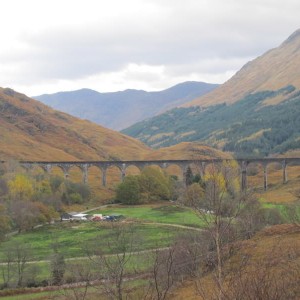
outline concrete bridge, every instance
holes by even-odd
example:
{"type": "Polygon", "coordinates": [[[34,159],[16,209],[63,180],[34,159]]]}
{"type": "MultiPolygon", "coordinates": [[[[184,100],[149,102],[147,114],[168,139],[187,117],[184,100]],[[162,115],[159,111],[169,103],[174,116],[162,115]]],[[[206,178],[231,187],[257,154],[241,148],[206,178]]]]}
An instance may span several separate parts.
{"type": "MultiPolygon", "coordinates": [[[[247,170],[250,164],[258,164],[262,165],[264,174],[264,189],[267,190],[268,186],[268,165],[272,163],[280,164],[282,169],[282,180],[284,184],[288,181],[287,170],[288,165],[300,165],[300,158],[253,158],[249,159],[246,158],[242,159],[227,159],[177,160],[152,160],[134,161],[136,160],[128,161],[19,161],[20,165],[26,169],[29,170],[37,166],[43,169],[45,172],[50,173],[53,167],[59,167],[63,172],[66,179],[69,175],[70,168],[77,167],[82,171],[82,176],[84,184],[88,182],[88,172],[89,168],[95,166],[102,172],[102,185],[106,187],[107,179],[107,170],[111,167],[117,167],[120,172],[120,177],[122,181],[126,175],[127,167],[134,166],[141,171],[145,167],[151,165],[156,165],[163,169],[165,169],[172,165],[178,166],[181,170],[184,179],[189,166],[196,165],[199,169],[199,173],[203,176],[205,173],[205,168],[210,164],[220,164],[224,162],[236,161],[240,165],[241,186],[243,190],[247,188],[247,170]]],[[[6,162],[2,161],[0,162],[4,163],[6,162]]]]}

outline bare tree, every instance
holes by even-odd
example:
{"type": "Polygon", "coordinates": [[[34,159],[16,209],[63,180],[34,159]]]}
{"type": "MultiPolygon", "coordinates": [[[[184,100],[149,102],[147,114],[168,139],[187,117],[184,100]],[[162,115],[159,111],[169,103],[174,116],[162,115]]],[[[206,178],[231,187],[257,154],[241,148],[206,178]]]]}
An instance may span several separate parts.
{"type": "Polygon", "coordinates": [[[205,189],[193,188],[192,192],[188,191],[187,196],[187,204],[193,207],[199,218],[204,225],[213,242],[213,250],[216,254],[215,260],[212,260],[216,269],[216,280],[218,288],[218,300],[223,299],[223,282],[224,278],[223,269],[223,263],[225,254],[224,245],[234,238],[234,231],[232,224],[240,212],[242,205],[248,200],[248,195],[240,191],[239,180],[239,173],[237,165],[233,162],[226,162],[218,165],[213,162],[207,171],[204,177],[205,185],[205,189]]]}
{"type": "Polygon", "coordinates": [[[155,257],[152,269],[151,274],[149,289],[144,299],[150,299],[165,300],[170,290],[174,284],[176,280],[175,279],[175,247],[170,247],[169,249],[162,251],[158,250],[154,251],[155,257]]]}
{"type": "Polygon", "coordinates": [[[89,262],[85,261],[78,261],[80,262],[70,263],[66,266],[66,271],[70,277],[65,279],[58,292],[54,292],[51,298],[54,299],[61,299],[62,296],[64,299],[77,300],[83,300],[88,299],[89,295],[88,291],[91,286],[95,283],[93,280],[93,267],[89,262]]]}
{"type": "Polygon", "coordinates": [[[24,281],[25,275],[30,257],[30,246],[19,242],[13,242],[9,247],[5,248],[3,252],[4,256],[4,260],[2,266],[1,264],[3,283],[5,287],[13,286],[14,287],[20,287],[24,285],[24,281]]]}
{"type": "Polygon", "coordinates": [[[14,262],[14,254],[11,250],[10,248],[5,248],[3,251],[3,257],[4,255],[3,262],[1,265],[2,276],[3,282],[3,287],[5,288],[9,287],[14,274],[13,264],[14,262]]]}
{"type": "Polygon", "coordinates": [[[14,246],[15,259],[17,268],[17,286],[22,286],[24,273],[26,267],[30,257],[30,247],[31,246],[18,243],[15,243],[14,246]]]}
{"type": "Polygon", "coordinates": [[[89,258],[96,269],[95,274],[100,286],[99,291],[105,294],[108,299],[116,299],[121,300],[125,298],[129,291],[124,287],[124,283],[126,274],[126,267],[131,258],[133,251],[137,251],[137,237],[133,227],[131,226],[113,222],[109,225],[111,230],[110,235],[106,237],[105,241],[101,240],[97,240],[86,250],[89,258]],[[107,251],[114,254],[110,255],[107,255],[107,251]]]}
{"type": "Polygon", "coordinates": [[[189,277],[198,277],[200,272],[202,275],[205,271],[209,251],[207,239],[207,234],[204,232],[189,232],[179,235],[168,249],[157,249],[154,251],[149,259],[153,262],[149,276],[149,285],[144,297],[144,299],[153,299],[162,300],[170,297],[174,287],[184,282],[185,278],[189,277]]]}

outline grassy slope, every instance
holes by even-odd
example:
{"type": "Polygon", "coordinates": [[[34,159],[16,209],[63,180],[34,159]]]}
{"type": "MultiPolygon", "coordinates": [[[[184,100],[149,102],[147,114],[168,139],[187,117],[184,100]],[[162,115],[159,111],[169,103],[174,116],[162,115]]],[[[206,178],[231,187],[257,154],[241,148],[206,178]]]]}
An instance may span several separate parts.
{"type": "Polygon", "coordinates": [[[116,159],[125,160],[154,159],[193,159],[197,149],[197,156],[202,158],[214,156],[221,157],[225,156],[220,151],[216,151],[203,145],[194,145],[185,143],[169,149],[163,149],[159,151],[153,151],[139,141],[130,137],[94,124],[51,109],[41,103],[9,89],[0,89],[0,154],[2,160],[12,159],[25,160],[108,160],[116,159]]]}
{"type": "Polygon", "coordinates": [[[194,159],[209,159],[217,157],[220,158],[229,158],[233,157],[228,153],[225,153],[216,149],[210,147],[202,143],[193,142],[195,143],[187,142],[183,142],[172,146],[158,149],[153,151],[146,156],[147,159],[154,159],[152,160],[161,159],[189,159],[193,160],[194,159]]]}
{"type": "MultiPolygon", "coordinates": [[[[61,251],[66,253],[65,257],[76,257],[84,256],[83,245],[94,240],[98,237],[105,248],[107,238],[111,236],[112,230],[110,224],[106,222],[71,223],[67,222],[61,224],[45,226],[35,229],[32,231],[12,236],[9,240],[1,243],[0,250],[16,242],[24,242],[32,247],[32,260],[48,259],[52,252],[51,248],[51,244],[56,238],[61,246],[61,251]]],[[[174,235],[180,231],[188,230],[183,228],[170,226],[159,226],[159,223],[164,224],[176,224],[194,227],[201,227],[201,223],[193,211],[175,206],[166,204],[148,206],[126,207],[113,207],[91,212],[106,214],[119,213],[125,216],[126,220],[134,219],[138,221],[134,226],[136,235],[141,237],[143,241],[139,250],[149,249],[168,245],[174,235]],[[150,224],[140,224],[140,222],[147,222],[150,224]]],[[[0,253],[0,261],[3,254],[0,253]]],[[[121,226],[126,226],[126,222],[121,226]]]]}
{"type": "MultiPolygon", "coordinates": [[[[272,276],[276,274],[275,278],[280,281],[282,280],[282,270],[286,278],[288,274],[286,268],[292,267],[297,269],[300,265],[300,227],[289,224],[284,224],[282,225],[276,225],[265,229],[249,240],[240,242],[237,246],[235,254],[225,264],[227,278],[229,278],[229,272],[236,272],[236,268],[240,268],[242,262],[247,256],[248,260],[247,270],[249,274],[253,274],[258,266],[260,270],[271,268],[272,276]]],[[[190,299],[204,299],[198,295],[193,281],[186,281],[184,285],[173,294],[172,299],[190,299]]],[[[201,280],[201,284],[205,287],[208,296],[214,288],[214,282],[212,276],[208,275],[201,280]]],[[[294,280],[295,286],[300,278],[289,278],[289,280],[294,280]]]]}
{"type": "Polygon", "coordinates": [[[184,105],[185,106],[192,106],[194,105],[207,106],[224,102],[229,103],[233,103],[244,97],[249,93],[266,90],[276,90],[281,88],[290,84],[295,86],[298,90],[300,87],[300,79],[299,75],[300,61],[300,53],[299,49],[300,43],[300,28],[281,45],[277,48],[271,50],[247,64],[229,80],[224,84],[210,93],[194,100],[184,105]]]}
{"type": "Polygon", "coordinates": [[[2,159],[7,159],[11,158],[29,160],[79,160],[122,159],[138,159],[150,151],[150,149],[137,140],[94,124],[54,110],[32,99],[8,89],[0,89],[0,136],[1,140],[0,153],[2,159]]]}

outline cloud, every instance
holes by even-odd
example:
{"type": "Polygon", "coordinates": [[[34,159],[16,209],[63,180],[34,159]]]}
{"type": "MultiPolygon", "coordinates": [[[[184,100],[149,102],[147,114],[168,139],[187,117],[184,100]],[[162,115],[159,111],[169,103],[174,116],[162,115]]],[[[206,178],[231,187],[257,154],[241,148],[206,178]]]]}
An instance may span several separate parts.
{"type": "Polygon", "coordinates": [[[0,81],[6,85],[23,89],[31,94],[54,91],[55,88],[74,88],[90,87],[101,91],[101,80],[114,90],[135,84],[146,89],[151,90],[169,86],[176,80],[206,80],[210,78],[223,82],[249,60],[278,45],[298,27],[298,12],[300,8],[300,2],[291,0],[282,1],[270,0],[251,1],[241,0],[188,0],[184,1],[174,0],[130,0],[126,1],[116,0],[107,1],[97,0],[85,0],[65,1],[10,0],[3,10],[5,14],[0,22],[0,32],[3,44],[0,50],[0,81]],[[88,84],[79,87],[78,84],[88,84]]]}

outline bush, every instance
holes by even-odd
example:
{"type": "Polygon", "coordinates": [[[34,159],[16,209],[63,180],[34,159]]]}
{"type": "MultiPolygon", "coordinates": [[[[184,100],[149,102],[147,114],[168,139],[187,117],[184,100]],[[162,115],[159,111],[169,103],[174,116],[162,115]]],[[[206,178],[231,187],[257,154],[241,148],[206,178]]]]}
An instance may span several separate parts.
{"type": "Polygon", "coordinates": [[[69,195],[69,199],[72,204],[82,204],[84,201],[82,197],[79,193],[73,193],[69,195]]]}
{"type": "Polygon", "coordinates": [[[116,200],[121,203],[126,204],[130,204],[130,205],[134,204],[138,204],[141,202],[140,193],[139,180],[138,176],[127,176],[122,183],[118,185],[116,192],[116,200]]]}

